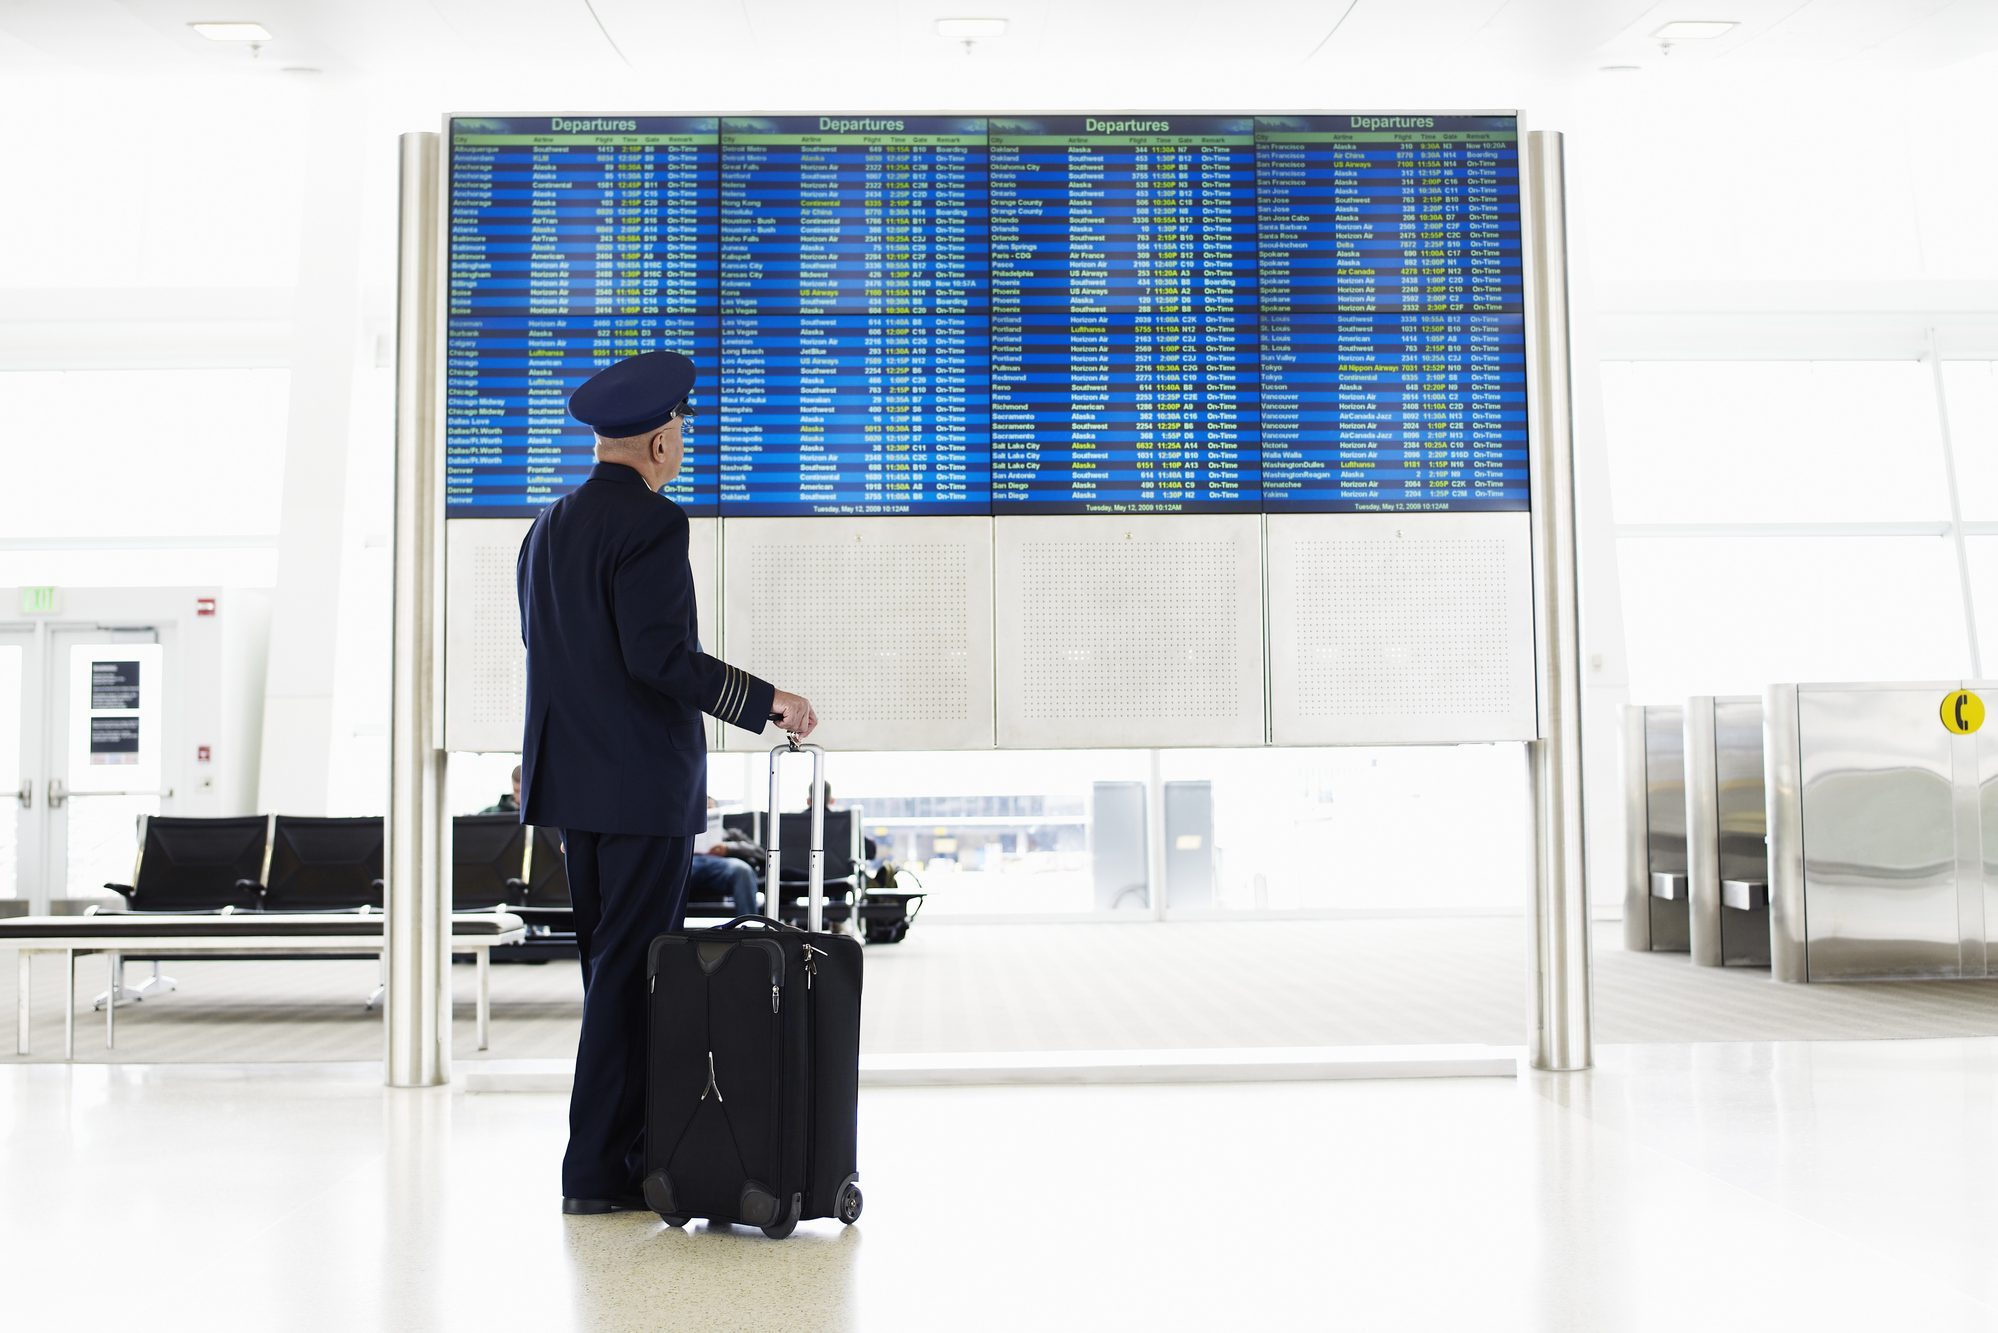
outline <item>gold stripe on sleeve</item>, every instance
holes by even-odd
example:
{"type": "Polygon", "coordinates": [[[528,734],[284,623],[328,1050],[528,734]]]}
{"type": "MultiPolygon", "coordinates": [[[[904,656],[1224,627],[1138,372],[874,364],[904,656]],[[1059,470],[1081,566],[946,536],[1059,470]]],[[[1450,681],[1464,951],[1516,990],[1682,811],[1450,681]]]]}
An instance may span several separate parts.
{"type": "Polygon", "coordinates": [[[720,715],[723,720],[732,723],[737,719],[743,699],[742,673],[732,666],[727,666],[728,678],[724,693],[724,703],[720,715]]]}

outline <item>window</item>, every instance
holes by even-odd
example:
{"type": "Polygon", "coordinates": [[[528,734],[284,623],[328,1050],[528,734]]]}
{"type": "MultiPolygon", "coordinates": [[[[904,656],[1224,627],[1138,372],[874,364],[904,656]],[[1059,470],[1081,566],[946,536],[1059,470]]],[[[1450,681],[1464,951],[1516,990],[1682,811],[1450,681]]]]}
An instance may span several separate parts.
{"type": "Polygon", "coordinates": [[[38,190],[16,190],[0,217],[0,287],[125,289],[142,288],[287,287],[296,282],[306,173],[315,164],[306,91],[275,79],[152,80],[128,75],[95,78],[67,69],[44,78],[17,73],[0,82],[0,113],[23,131],[10,137],[9,170],[15,181],[44,183],[38,190]]]}
{"type": "MultiPolygon", "coordinates": [[[[1970,646],[1949,513],[1947,474],[1931,369],[1917,361],[1793,362],[1612,362],[1603,367],[1604,402],[1632,699],[1658,702],[1704,693],[1754,693],[1773,682],[1949,678],[1970,671],[1970,646]]],[[[1961,469],[1967,452],[1960,432],[1955,456],[1961,469]]],[[[1998,468],[1989,477],[1998,502],[1998,468]]]]}
{"type": "Polygon", "coordinates": [[[1998,362],[1984,361],[1945,362],[1943,375],[1962,514],[1967,522],[1998,522],[1998,362]]]}
{"type": "Polygon", "coordinates": [[[0,373],[0,436],[7,460],[8,484],[0,489],[0,531],[10,539],[269,538],[279,525],[289,372],[269,369],[20,371],[0,373]]]}
{"type": "Polygon", "coordinates": [[[1755,693],[1772,682],[1933,679],[1962,675],[1970,665],[1954,549],[1947,537],[1773,537],[1746,535],[1681,539],[1626,538],[1618,543],[1633,701],[1673,701],[1701,693],[1755,693]]]}
{"type": "Polygon", "coordinates": [[[1618,524],[1942,521],[1948,518],[1947,486],[1929,368],[1910,362],[1609,362],[1601,367],[1614,509],[1618,524]]]}

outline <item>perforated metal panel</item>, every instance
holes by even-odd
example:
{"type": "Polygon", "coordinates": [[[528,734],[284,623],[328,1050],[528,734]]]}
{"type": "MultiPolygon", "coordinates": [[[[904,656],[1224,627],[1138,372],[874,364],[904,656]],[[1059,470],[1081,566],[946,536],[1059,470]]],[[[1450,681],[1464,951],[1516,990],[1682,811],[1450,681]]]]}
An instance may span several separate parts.
{"type": "Polygon", "coordinates": [[[1271,713],[1273,739],[1280,744],[1438,743],[1532,739],[1536,729],[1529,515],[1528,514],[1273,515],[1268,518],[1271,713]]]}
{"type": "Polygon", "coordinates": [[[995,520],[1000,745],[1021,748],[1261,745],[1266,740],[1263,677],[1261,528],[1257,515],[1176,516],[1152,517],[1009,517],[995,520]]]}
{"type": "Polygon", "coordinates": [[[524,712],[525,659],[521,640],[514,567],[521,542],[532,523],[527,519],[455,519],[446,521],[445,678],[445,747],[452,751],[514,751],[520,747],[524,712]]]}
{"type": "MultiPolygon", "coordinates": [[[[532,519],[453,519],[446,522],[445,745],[451,751],[513,752],[520,748],[524,713],[525,658],[521,640],[515,573],[518,552],[532,519]]],[[[702,642],[715,642],[714,602],[717,585],[717,520],[696,518],[690,522],[690,562],[698,593],[702,642]]]]}
{"type": "MultiPolygon", "coordinates": [[[[900,518],[724,519],[722,657],[740,667],[811,699],[822,723],[816,739],[833,748],[866,750],[984,748],[993,745],[992,604],[992,520],[985,518],[900,518]]],[[[780,735],[773,727],[761,738],[724,726],[723,744],[734,749],[766,749],[780,735]]]]}

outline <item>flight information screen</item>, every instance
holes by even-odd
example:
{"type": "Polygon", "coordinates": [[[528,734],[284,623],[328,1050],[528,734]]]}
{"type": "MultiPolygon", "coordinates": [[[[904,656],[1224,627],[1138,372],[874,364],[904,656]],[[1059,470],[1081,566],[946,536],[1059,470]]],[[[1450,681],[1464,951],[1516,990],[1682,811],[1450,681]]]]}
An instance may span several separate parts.
{"type": "Polygon", "coordinates": [[[1263,367],[1261,457],[1264,510],[1336,512],[1527,509],[1527,429],[1519,188],[1514,117],[1353,116],[1258,119],[1257,126],[1263,367]]]}
{"type": "Polygon", "coordinates": [[[1255,512],[1258,503],[1255,137],[1251,117],[1144,116],[994,120],[990,124],[992,221],[992,506],[995,513],[1255,512]]]}
{"type": "Polygon", "coordinates": [[[814,117],[722,120],[721,271],[722,360],[720,508],[724,515],[986,513],[989,507],[986,139],[982,119],[814,117]]]}
{"type": "MultiPolygon", "coordinates": [[[[717,358],[717,154],[715,118],[456,119],[451,128],[445,395],[446,514],[453,517],[530,516],[586,479],[593,462],[593,438],[566,415],[567,396],[595,371],[625,356],[663,348],[687,353],[703,369],[694,402],[713,401],[717,358]]],[[[716,451],[698,428],[713,418],[703,415],[687,434],[683,473],[665,490],[692,514],[715,513],[716,451]]]]}
{"type": "Polygon", "coordinates": [[[1524,297],[1517,126],[1514,116],[1119,115],[984,118],[901,116],[458,119],[451,121],[445,445],[449,517],[530,516],[588,476],[593,440],[566,412],[566,398],[588,375],[631,353],[667,347],[693,357],[700,369],[682,476],[666,490],[693,514],[780,516],[1525,510],[1528,506],[1524,297]]]}

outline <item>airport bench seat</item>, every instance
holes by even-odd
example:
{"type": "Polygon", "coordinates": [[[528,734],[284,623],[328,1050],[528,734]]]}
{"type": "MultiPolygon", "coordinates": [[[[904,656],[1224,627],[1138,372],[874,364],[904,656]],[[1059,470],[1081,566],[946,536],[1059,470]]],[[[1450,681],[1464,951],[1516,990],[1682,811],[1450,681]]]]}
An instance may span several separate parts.
{"type": "MultiPolygon", "coordinates": [[[[116,979],[123,956],[192,957],[382,956],[386,948],[386,919],[380,915],[348,913],[211,913],[193,914],[108,912],[84,916],[35,916],[0,918],[0,947],[18,950],[17,1054],[29,1054],[32,993],[31,961],[36,953],[62,953],[66,962],[65,1059],[74,1059],[76,957],[80,954],[107,954],[113,984],[105,1008],[107,1049],[113,1046],[118,1003],[116,979]]],[[[521,941],[526,932],[521,918],[506,912],[456,913],[450,918],[450,952],[472,954],[477,968],[477,1025],[479,1050],[489,1046],[491,950],[521,941]]]]}

